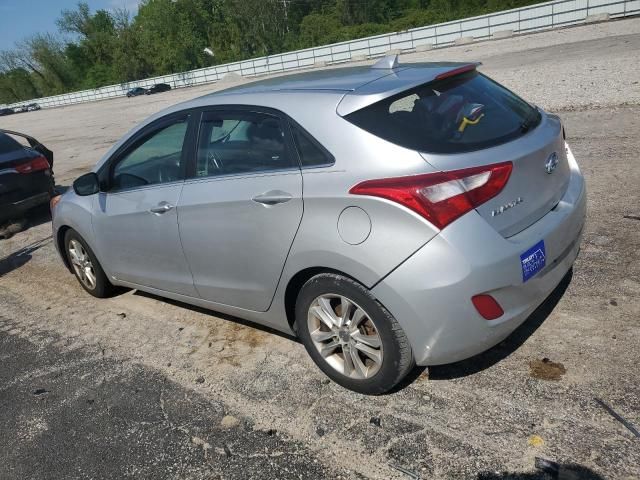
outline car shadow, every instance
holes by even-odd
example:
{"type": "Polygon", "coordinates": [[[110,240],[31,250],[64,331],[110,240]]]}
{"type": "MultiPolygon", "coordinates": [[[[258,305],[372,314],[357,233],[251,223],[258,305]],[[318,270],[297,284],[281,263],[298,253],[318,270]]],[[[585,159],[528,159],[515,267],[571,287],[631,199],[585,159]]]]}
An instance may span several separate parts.
{"type": "MultiPolygon", "coordinates": [[[[0,225],[0,240],[11,238],[15,234],[23,232],[43,224],[51,222],[51,214],[49,204],[47,203],[33,208],[20,217],[1,222],[0,225]]],[[[69,186],[60,185],[56,185],[55,190],[57,194],[61,194],[68,190],[69,186]]]]}
{"type": "MultiPolygon", "coordinates": [[[[428,376],[429,380],[446,380],[465,377],[489,368],[513,353],[538,329],[554,309],[566,291],[572,279],[573,273],[571,268],[547,298],[530,316],[525,322],[521,325],[508,337],[499,344],[480,354],[465,360],[452,364],[429,367],[428,376]]],[[[214,316],[226,320],[275,335],[298,343],[302,343],[295,335],[285,333],[267,326],[261,325],[241,318],[159,296],[138,290],[134,294],[164,302],[196,312],[214,316]]],[[[428,367],[415,366],[402,381],[387,393],[392,394],[402,390],[416,381],[428,367]]],[[[547,478],[545,477],[521,477],[526,478],[547,478]]],[[[507,476],[494,478],[513,478],[507,476]]]]}
{"type": "Polygon", "coordinates": [[[297,337],[292,334],[288,334],[267,326],[237,317],[212,310],[200,307],[171,299],[146,292],[137,290],[133,294],[153,299],[199,313],[215,317],[251,328],[275,335],[288,340],[291,340],[297,343],[301,343],[297,337]]]}
{"type": "Polygon", "coordinates": [[[21,267],[29,261],[31,260],[32,256],[31,254],[45,245],[52,240],[52,235],[45,238],[34,242],[9,255],[2,259],[0,259],[0,277],[1,277],[21,267]]]}
{"type": "Polygon", "coordinates": [[[70,188],[72,188],[68,185],[55,185],[54,189],[56,194],[58,195],[62,195],[63,194],[70,188]]]}
{"type": "Polygon", "coordinates": [[[21,217],[11,219],[0,224],[0,241],[8,239],[17,234],[51,221],[51,216],[48,203],[33,208],[21,217]]]}
{"type": "Polygon", "coordinates": [[[492,366],[506,358],[518,349],[544,322],[554,309],[566,291],[572,279],[574,270],[570,269],[558,285],[538,308],[530,315],[528,319],[515,330],[507,338],[497,345],[482,353],[465,360],[450,364],[429,367],[429,380],[447,380],[464,377],[475,374],[492,366]]]}

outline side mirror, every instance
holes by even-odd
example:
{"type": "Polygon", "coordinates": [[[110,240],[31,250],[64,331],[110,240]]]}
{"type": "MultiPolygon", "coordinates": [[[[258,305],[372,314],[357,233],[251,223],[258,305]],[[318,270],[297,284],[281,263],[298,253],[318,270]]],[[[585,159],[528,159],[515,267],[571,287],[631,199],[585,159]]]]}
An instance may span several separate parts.
{"type": "Polygon", "coordinates": [[[78,177],[73,183],[73,188],[76,194],[80,196],[87,196],[92,195],[99,192],[99,180],[97,174],[93,172],[91,172],[78,177]]]}

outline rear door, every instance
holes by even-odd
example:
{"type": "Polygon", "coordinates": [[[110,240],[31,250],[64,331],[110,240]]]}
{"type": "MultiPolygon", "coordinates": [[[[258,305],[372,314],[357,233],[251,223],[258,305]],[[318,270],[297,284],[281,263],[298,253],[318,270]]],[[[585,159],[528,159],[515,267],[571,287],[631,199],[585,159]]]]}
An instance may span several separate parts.
{"type": "Polygon", "coordinates": [[[118,279],[166,291],[193,296],[197,296],[193,284],[193,280],[181,247],[176,210],[184,182],[186,151],[184,147],[189,125],[189,114],[179,114],[161,120],[146,128],[134,142],[116,155],[100,174],[101,178],[108,176],[109,189],[97,195],[95,201],[93,223],[98,250],[103,256],[101,260],[118,279]]]}
{"type": "Polygon", "coordinates": [[[270,305],[289,251],[302,217],[302,178],[298,160],[284,120],[274,113],[253,109],[213,109],[202,112],[193,169],[190,178],[186,181],[178,207],[178,218],[183,248],[192,271],[195,285],[202,298],[219,303],[257,311],[266,311],[270,305]]]}

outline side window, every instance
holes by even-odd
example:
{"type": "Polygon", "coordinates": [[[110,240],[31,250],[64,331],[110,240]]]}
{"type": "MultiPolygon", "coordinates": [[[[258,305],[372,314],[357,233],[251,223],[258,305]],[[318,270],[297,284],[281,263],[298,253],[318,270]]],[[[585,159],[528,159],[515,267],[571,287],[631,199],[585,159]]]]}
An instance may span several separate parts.
{"type": "Polygon", "coordinates": [[[298,152],[300,156],[303,167],[311,167],[316,166],[329,165],[333,163],[333,157],[321,147],[315,139],[295,125],[292,124],[291,127],[298,152]]]}
{"type": "Polygon", "coordinates": [[[188,124],[188,117],[184,117],[153,132],[140,143],[122,157],[114,167],[112,171],[112,185],[115,190],[133,188],[148,185],[177,181],[183,178],[181,161],[184,140],[188,124]]]}
{"type": "Polygon", "coordinates": [[[216,112],[204,112],[200,126],[197,157],[196,177],[204,177],[261,172],[286,169],[297,166],[296,162],[288,152],[280,119],[271,115],[252,112],[216,112]]]}

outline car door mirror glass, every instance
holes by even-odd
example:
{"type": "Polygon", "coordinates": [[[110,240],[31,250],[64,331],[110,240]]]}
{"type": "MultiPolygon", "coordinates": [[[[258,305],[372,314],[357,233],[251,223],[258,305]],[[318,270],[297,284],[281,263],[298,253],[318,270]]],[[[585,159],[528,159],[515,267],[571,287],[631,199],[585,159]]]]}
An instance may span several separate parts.
{"type": "Polygon", "coordinates": [[[73,188],[76,194],[80,196],[86,196],[94,194],[99,192],[99,180],[97,174],[93,172],[91,172],[78,177],[73,183],[73,188]]]}

